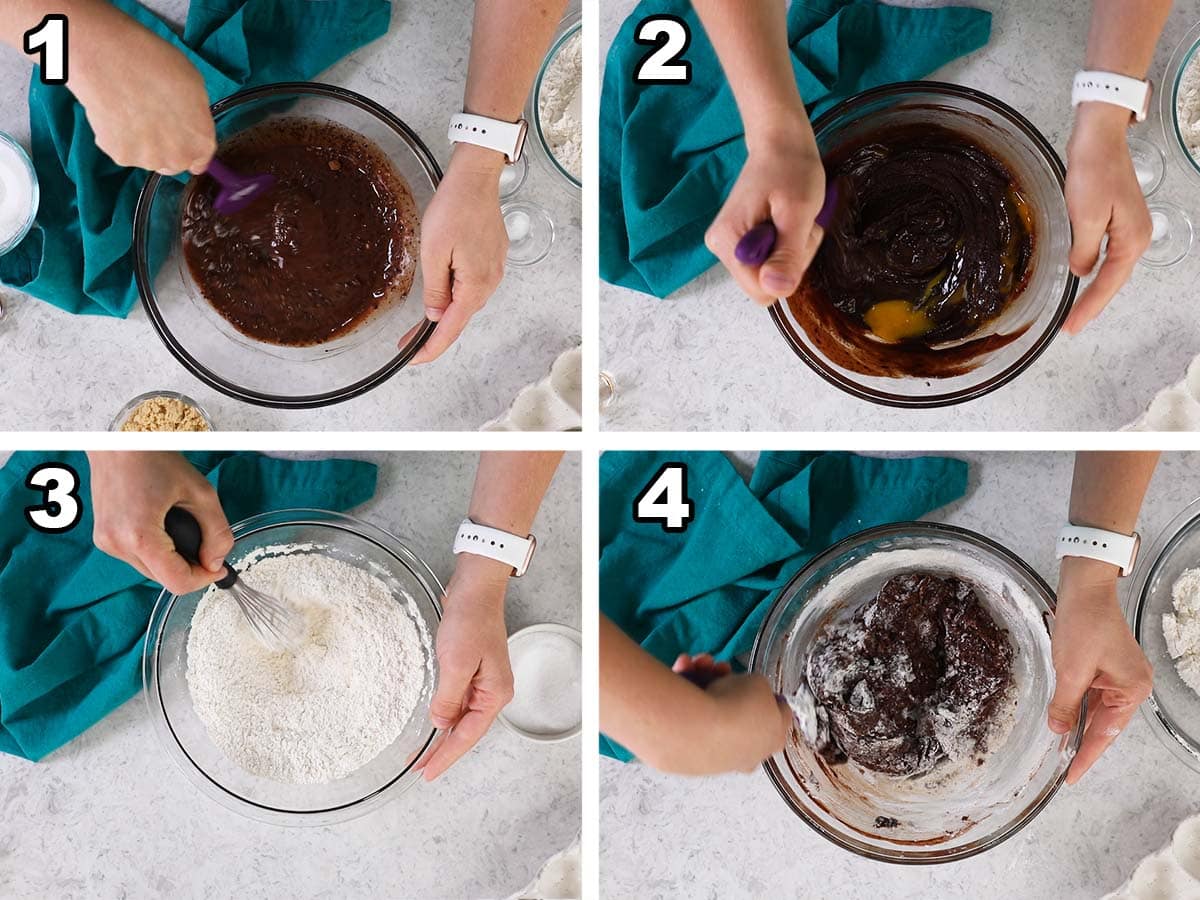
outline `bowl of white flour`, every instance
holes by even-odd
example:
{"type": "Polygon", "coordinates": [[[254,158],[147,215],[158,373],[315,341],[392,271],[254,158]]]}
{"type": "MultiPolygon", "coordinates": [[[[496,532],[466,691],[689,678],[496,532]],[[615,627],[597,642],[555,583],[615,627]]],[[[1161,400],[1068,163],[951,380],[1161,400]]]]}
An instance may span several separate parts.
{"type": "Polygon", "coordinates": [[[1131,628],[1154,670],[1153,692],[1140,709],[1155,733],[1175,756],[1195,770],[1200,772],[1200,500],[1196,500],[1172,520],[1149,549],[1143,548],[1127,610],[1131,628]]]}
{"type": "Polygon", "coordinates": [[[163,591],[154,609],[145,646],[143,668],[146,701],[157,732],[168,753],[198,788],[226,807],[253,818],[287,825],[323,825],[361,815],[393,798],[419,778],[418,764],[426,757],[437,733],[428,716],[437,676],[434,647],[443,589],[435,575],[402,541],[369,523],[332,511],[285,510],[250,518],[234,526],[235,546],[229,558],[246,584],[281,600],[303,623],[303,639],[291,651],[273,652],[255,638],[232,596],[214,587],[182,596],[163,591]]]}
{"type": "Polygon", "coordinates": [[[526,119],[531,122],[536,155],[546,161],[554,173],[575,189],[581,189],[583,176],[582,149],[582,37],[581,14],[574,12],[565,17],[538,73],[526,112],[526,119]]]}
{"type": "Polygon", "coordinates": [[[1190,28],[1178,44],[1170,57],[1162,83],[1158,91],[1161,125],[1165,142],[1170,154],[1187,174],[1200,182],[1200,51],[1200,22],[1190,28]]]}

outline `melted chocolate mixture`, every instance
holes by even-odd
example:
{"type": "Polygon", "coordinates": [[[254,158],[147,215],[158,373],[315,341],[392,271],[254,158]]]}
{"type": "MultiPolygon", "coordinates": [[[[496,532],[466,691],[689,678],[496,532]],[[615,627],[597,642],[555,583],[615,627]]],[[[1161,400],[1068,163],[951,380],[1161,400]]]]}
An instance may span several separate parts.
{"type": "Polygon", "coordinates": [[[839,208],[804,283],[788,304],[806,331],[837,364],[868,375],[942,377],[971,370],[979,357],[1020,336],[988,336],[948,349],[945,344],[969,339],[1003,312],[1028,282],[1034,244],[1032,213],[1012,173],[1004,163],[963,133],[932,124],[884,126],[839,147],[824,159],[828,177],[839,185],[839,208]]]}
{"type": "Polygon", "coordinates": [[[232,217],[222,216],[212,208],[218,185],[206,175],[193,179],[183,200],[182,243],[187,265],[203,296],[224,318],[249,337],[276,345],[309,346],[325,342],[352,331],[391,297],[404,297],[411,288],[416,267],[418,213],[409,189],[382,151],[360,136],[333,122],[284,118],[249,129],[221,146],[219,155],[233,170],[276,175],[275,188],[232,217]]]}
{"type": "Polygon", "coordinates": [[[944,759],[970,753],[985,754],[987,734],[1012,685],[1013,650],[1005,630],[996,625],[967,582],[917,571],[888,579],[874,599],[862,606],[848,623],[821,630],[808,661],[808,679],[817,703],[828,713],[832,742],[821,754],[832,763],[844,762],[847,757],[867,769],[899,777],[924,774],[944,759]]]}

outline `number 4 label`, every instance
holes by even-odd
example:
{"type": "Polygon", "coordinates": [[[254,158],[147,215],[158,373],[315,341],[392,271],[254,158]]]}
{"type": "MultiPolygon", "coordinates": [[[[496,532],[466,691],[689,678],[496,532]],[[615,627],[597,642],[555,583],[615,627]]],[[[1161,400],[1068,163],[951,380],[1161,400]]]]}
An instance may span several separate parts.
{"type": "Polygon", "coordinates": [[[78,493],[80,481],[78,474],[72,467],[63,463],[53,462],[39,465],[30,471],[25,481],[26,487],[42,492],[43,500],[41,504],[27,507],[24,511],[25,518],[32,527],[40,532],[57,534],[69,531],[77,525],[82,515],[82,507],[78,493]]]}
{"type": "Polygon", "coordinates": [[[654,84],[690,84],[692,79],[691,63],[680,58],[690,45],[691,37],[687,23],[683,19],[670,15],[658,15],[649,17],[640,22],[635,30],[634,39],[639,44],[654,45],[654,49],[644,56],[635,69],[634,82],[639,85],[654,84]]]}
{"type": "Polygon", "coordinates": [[[694,502],[687,496],[687,466],[681,463],[668,463],[663,465],[634,501],[633,516],[635,522],[660,524],[664,531],[671,533],[683,533],[695,515],[694,502]]]}
{"type": "Polygon", "coordinates": [[[23,34],[23,49],[26,54],[38,53],[39,57],[40,75],[42,82],[49,85],[59,85],[66,84],[68,75],[68,18],[62,14],[46,14],[38,25],[23,34]]]}

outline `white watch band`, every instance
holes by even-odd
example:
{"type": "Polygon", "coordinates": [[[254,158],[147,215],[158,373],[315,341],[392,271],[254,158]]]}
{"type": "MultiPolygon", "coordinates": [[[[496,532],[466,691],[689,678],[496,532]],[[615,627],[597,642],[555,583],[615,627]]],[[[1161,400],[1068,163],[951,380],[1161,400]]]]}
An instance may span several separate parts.
{"type": "Polygon", "coordinates": [[[1081,71],[1075,75],[1072,93],[1072,106],[1094,101],[1110,103],[1131,110],[1137,122],[1144,122],[1149,113],[1153,86],[1151,82],[1137,79],[1119,74],[1100,71],[1081,71]]]}
{"type": "Polygon", "coordinates": [[[1098,560],[1119,567],[1123,577],[1132,574],[1140,545],[1140,534],[1126,535],[1105,530],[1071,525],[1067,525],[1059,535],[1056,551],[1056,558],[1061,559],[1066,556],[1083,557],[1098,560]]]}
{"type": "Polygon", "coordinates": [[[448,132],[448,140],[452,143],[468,143],[503,153],[508,164],[515,164],[521,157],[526,139],[528,124],[524,118],[514,123],[466,113],[460,113],[451,117],[448,132]]]}
{"type": "Polygon", "coordinates": [[[525,575],[536,548],[536,538],[532,535],[525,537],[474,523],[469,519],[464,519],[460,526],[453,545],[453,553],[457,555],[465,552],[496,560],[514,568],[514,577],[525,575]]]}

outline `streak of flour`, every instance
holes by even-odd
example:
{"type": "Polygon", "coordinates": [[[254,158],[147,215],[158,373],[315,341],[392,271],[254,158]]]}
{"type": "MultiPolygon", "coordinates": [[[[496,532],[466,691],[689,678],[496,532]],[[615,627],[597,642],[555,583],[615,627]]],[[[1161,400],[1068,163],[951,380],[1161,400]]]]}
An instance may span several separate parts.
{"type": "Polygon", "coordinates": [[[1193,568],[1184,571],[1172,586],[1173,612],[1163,615],[1162,622],[1164,637],[1170,657],[1174,660],[1179,677],[1195,692],[1200,695],[1200,569],[1193,568]]]}
{"type": "Polygon", "coordinates": [[[292,545],[257,550],[243,563],[242,580],[248,585],[296,607],[304,616],[307,638],[296,652],[272,653],[255,638],[233,597],[211,587],[198,605],[189,633],[187,679],[194,707],[215,745],[233,762],[250,773],[283,783],[314,784],[337,781],[369,763],[397,738],[419,704],[428,669],[428,640],[410,597],[401,605],[384,581],[352,564],[292,545]]]}
{"type": "Polygon", "coordinates": [[[578,180],[582,181],[582,119],[581,106],[582,84],[582,44],[581,33],[577,33],[562,45],[547,68],[538,92],[538,113],[546,140],[559,163],[578,180]]]}

